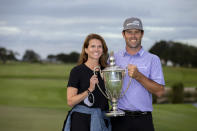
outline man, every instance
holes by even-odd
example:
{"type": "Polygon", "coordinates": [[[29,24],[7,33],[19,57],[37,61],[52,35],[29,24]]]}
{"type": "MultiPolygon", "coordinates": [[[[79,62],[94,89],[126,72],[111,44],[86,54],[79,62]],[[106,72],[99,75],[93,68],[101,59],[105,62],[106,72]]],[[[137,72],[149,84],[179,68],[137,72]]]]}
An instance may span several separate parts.
{"type": "Polygon", "coordinates": [[[115,54],[116,65],[117,65],[125,69],[128,69],[125,76],[123,83],[123,91],[128,90],[123,97],[119,99],[118,104],[118,108],[125,112],[125,116],[122,116],[111,118],[112,126],[112,131],[154,131],[153,121],[151,113],[153,109],[152,104],[152,94],[153,94],[159,97],[164,93],[164,86],[165,84],[162,69],[161,63],[159,57],[148,52],[144,50],[141,44],[142,39],[144,34],[143,26],[141,20],[137,18],[129,18],[124,21],[122,34],[126,43],[126,49],[115,54]]]}

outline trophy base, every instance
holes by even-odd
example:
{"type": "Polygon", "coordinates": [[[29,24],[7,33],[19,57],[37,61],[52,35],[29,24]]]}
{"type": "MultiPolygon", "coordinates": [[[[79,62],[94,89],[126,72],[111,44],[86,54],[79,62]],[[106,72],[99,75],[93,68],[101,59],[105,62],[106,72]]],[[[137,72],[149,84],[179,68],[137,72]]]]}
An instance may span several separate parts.
{"type": "Polygon", "coordinates": [[[111,117],[124,116],[125,114],[126,113],[120,110],[116,111],[110,111],[104,114],[108,117],[111,117]]]}

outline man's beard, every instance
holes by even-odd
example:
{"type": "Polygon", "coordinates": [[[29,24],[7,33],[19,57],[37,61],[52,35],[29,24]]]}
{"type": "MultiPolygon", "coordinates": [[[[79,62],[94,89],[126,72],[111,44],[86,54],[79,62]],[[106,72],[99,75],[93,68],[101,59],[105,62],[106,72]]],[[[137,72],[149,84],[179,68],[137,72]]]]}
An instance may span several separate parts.
{"type": "Polygon", "coordinates": [[[134,45],[130,44],[129,41],[126,41],[127,46],[130,48],[137,48],[141,46],[141,41],[138,42],[134,45]]]}

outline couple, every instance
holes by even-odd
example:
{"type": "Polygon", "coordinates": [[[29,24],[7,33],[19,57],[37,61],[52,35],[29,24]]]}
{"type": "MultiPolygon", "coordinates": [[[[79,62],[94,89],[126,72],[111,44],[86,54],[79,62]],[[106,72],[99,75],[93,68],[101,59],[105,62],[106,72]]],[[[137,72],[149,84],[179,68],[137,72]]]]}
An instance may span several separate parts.
{"type": "Polygon", "coordinates": [[[132,81],[130,87],[126,93],[123,97],[119,99],[118,104],[118,108],[125,112],[125,116],[108,118],[103,114],[109,109],[108,101],[103,95],[98,88],[97,85],[98,83],[102,90],[105,90],[104,86],[104,82],[99,73],[96,73],[99,75],[94,75],[93,71],[96,66],[100,66],[102,70],[107,66],[107,62],[108,50],[105,40],[101,36],[97,34],[91,34],[87,36],[84,42],[78,65],[71,70],[69,79],[67,87],[67,103],[72,109],[68,114],[64,124],[63,131],[132,131],[154,131],[153,121],[151,113],[153,109],[152,104],[152,94],[157,96],[161,96],[164,92],[164,86],[165,84],[160,60],[157,56],[145,51],[142,47],[141,42],[144,32],[141,20],[137,18],[132,17],[125,20],[122,33],[124,40],[125,38],[126,45],[125,49],[115,54],[116,65],[117,65],[123,68],[128,67],[128,72],[124,78],[123,89],[128,87],[124,86],[132,77],[132,81]]]}

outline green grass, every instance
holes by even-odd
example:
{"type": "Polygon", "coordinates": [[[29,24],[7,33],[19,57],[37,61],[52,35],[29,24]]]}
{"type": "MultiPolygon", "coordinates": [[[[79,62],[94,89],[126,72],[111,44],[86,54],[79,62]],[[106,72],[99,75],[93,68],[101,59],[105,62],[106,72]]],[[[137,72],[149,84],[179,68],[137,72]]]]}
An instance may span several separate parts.
{"type": "Polygon", "coordinates": [[[153,118],[156,131],[196,131],[197,127],[197,123],[196,125],[197,119],[197,108],[190,104],[156,104],[158,105],[154,105],[153,118]]]}
{"type": "MultiPolygon", "coordinates": [[[[50,108],[26,107],[18,106],[20,107],[14,106],[0,106],[0,130],[5,131],[13,131],[11,130],[20,131],[60,131],[63,125],[63,123],[65,119],[67,110],[63,108],[59,109],[50,108]]],[[[196,107],[195,107],[190,104],[184,104],[176,105],[168,104],[165,104],[161,105],[154,105],[153,117],[155,128],[156,131],[196,131],[197,127],[196,123],[197,121],[197,111],[196,107]]]]}
{"type": "MultiPolygon", "coordinates": [[[[0,64],[0,131],[9,131],[13,130],[18,131],[56,131],[61,130],[67,112],[70,108],[66,105],[66,89],[69,73],[74,64],[39,64],[17,63],[13,63],[9,64],[0,64]]],[[[165,104],[163,105],[154,105],[153,118],[155,125],[156,131],[193,131],[197,129],[196,123],[197,121],[197,108],[190,104],[173,105],[171,104],[165,104]]],[[[169,86],[176,82],[181,81],[186,86],[193,87],[197,87],[197,69],[180,68],[164,67],[164,73],[167,86],[169,86]]]]}
{"type": "Polygon", "coordinates": [[[66,104],[66,91],[67,81],[69,74],[70,70],[75,64],[63,64],[59,65],[55,64],[39,64],[17,63],[11,63],[13,64],[0,65],[0,131],[13,131],[11,130],[19,131],[56,131],[61,130],[62,126],[68,110],[70,109],[66,104]]]}
{"type": "Polygon", "coordinates": [[[1,86],[0,89],[0,104],[3,105],[16,105],[25,106],[44,107],[55,107],[59,108],[62,107],[66,105],[66,88],[65,88],[67,84],[64,80],[44,79],[35,79],[37,80],[31,79],[0,79],[1,86]]]}
{"type": "Polygon", "coordinates": [[[0,104],[3,105],[15,105],[26,106],[41,107],[45,107],[60,108],[66,106],[66,90],[67,82],[71,68],[75,65],[73,64],[63,64],[59,65],[53,64],[49,65],[45,64],[38,64],[19,63],[15,64],[12,64],[0,65],[0,104]]]}
{"type": "MultiPolygon", "coordinates": [[[[69,76],[69,73],[70,69],[76,64],[39,64],[19,63],[12,63],[10,64],[0,64],[0,78],[25,78],[23,79],[31,78],[38,79],[42,78],[47,79],[60,79],[67,80],[69,76]]],[[[191,68],[173,67],[163,67],[164,76],[166,84],[166,86],[172,86],[174,83],[179,82],[183,82],[184,86],[187,87],[197,87],[197,69],[195,68],[191,68]]]]}
{"type": "Polygon", "coordinates": [[[41,78],[60,79],[68,79],[70,69],[75,65],[73,64],[38,64],[20,63],[14,63],[10,64],[0,64],[0,77],[3,78],[33,78],[37,79],[41,78]]]}
{"type": "Polygon", "coordinates": [[[66,110],[64,109],[58,109],[40,108],[26,107],[18,106],[20,107],[10,106],[0,106],[0,130],[3,131],[47,131],[61,131],[66,115],[66,110]]]}
{"type": "Polygon", "coordinates": [[[195,68],[190,68],[174,67],[164,67],[163,69],[165,81],[167,86],[171,86],[175,83],[177,82],[181,82],[183,83],[185,87],[197,87],[197,69],[195,68]]]}

